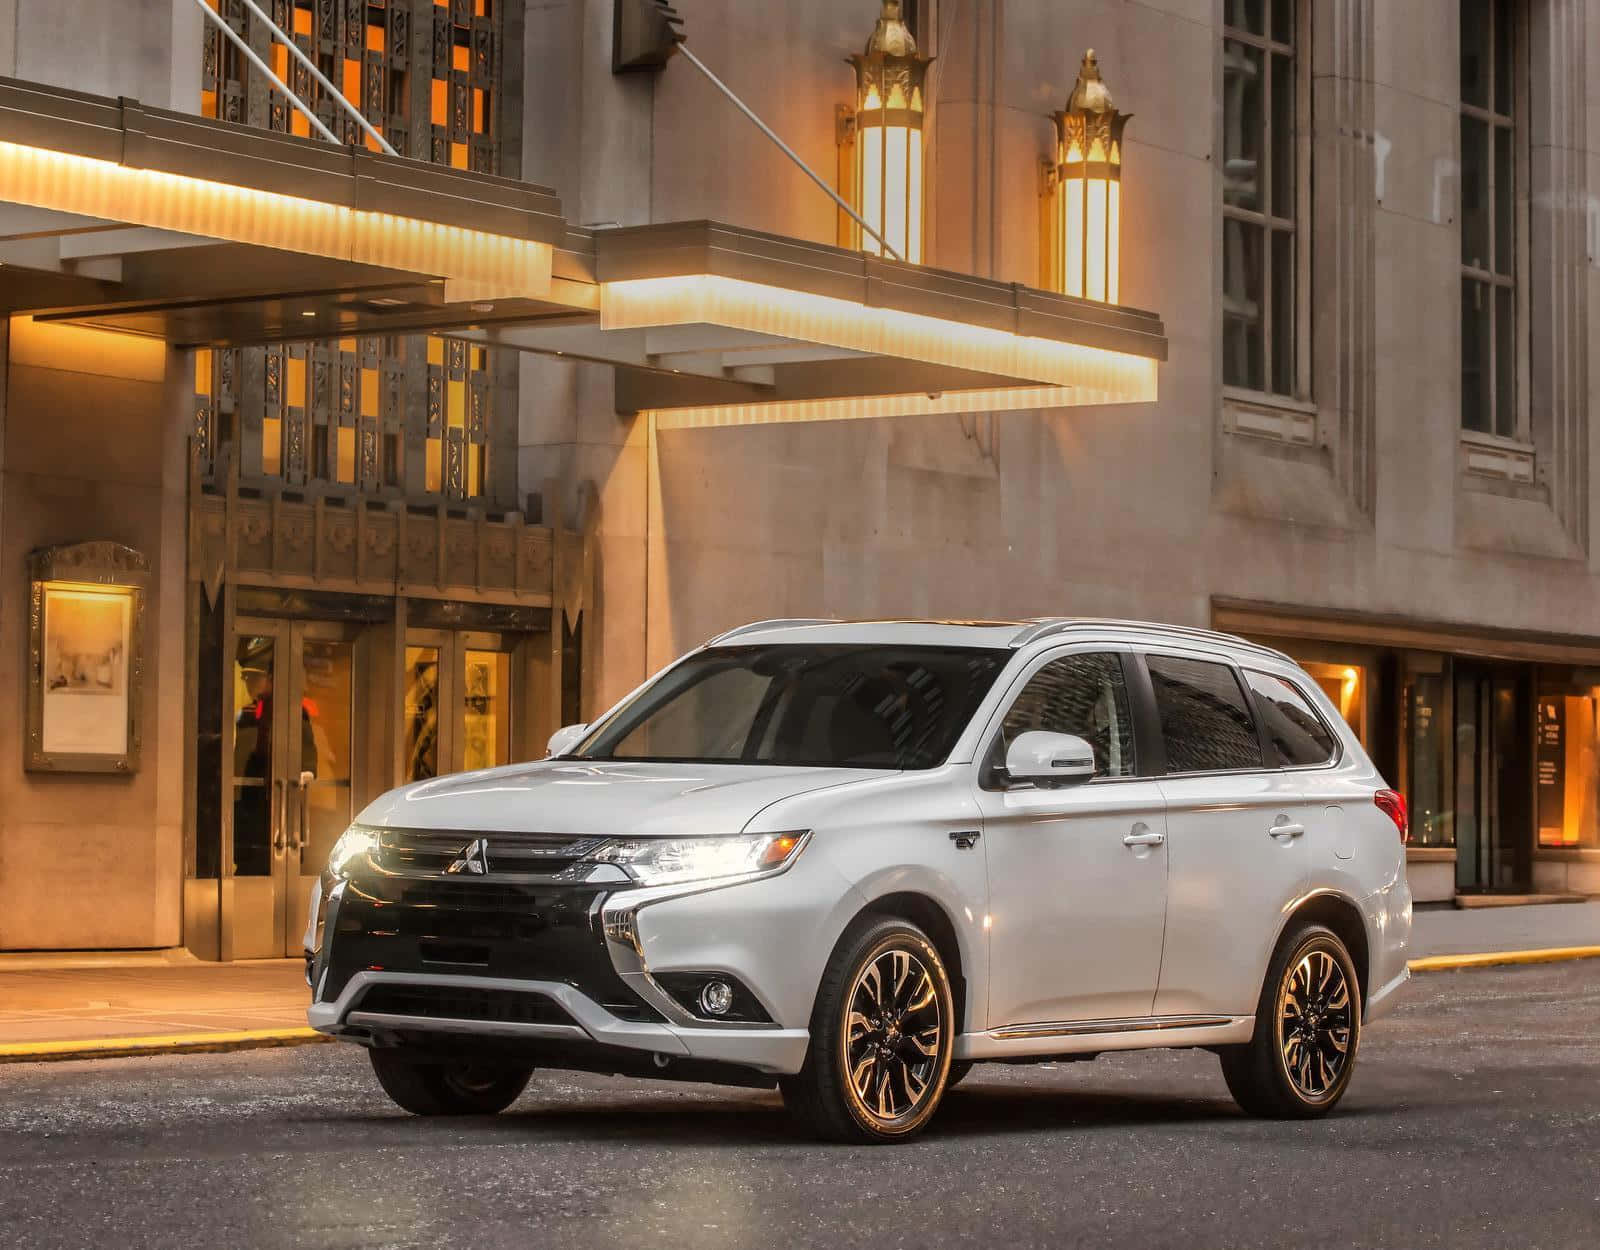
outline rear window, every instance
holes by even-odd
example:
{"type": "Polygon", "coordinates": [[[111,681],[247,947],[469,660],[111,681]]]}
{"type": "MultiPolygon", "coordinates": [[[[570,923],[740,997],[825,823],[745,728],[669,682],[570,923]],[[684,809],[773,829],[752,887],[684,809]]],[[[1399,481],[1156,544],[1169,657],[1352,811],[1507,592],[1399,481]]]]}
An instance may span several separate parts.
{"type": "Polygon", "coordinates": [[[1246,669],[1245,676],[1274,757],[1267,762],[1274,767],[1299,767],[1325,764],[1333,759],[1337,751],[1337,741],[1332,732],[1317,714],[1304,694],[1292,682],[1278,676],[1246,669]]]}
{"type": "Polygon", "coordinates": [[[1168,772],[1185,773],[1256,769],[1263,766],[1260,740],[1249,708],[1231,665],[1160,655],[1147,656],[1167,757],[1168,772]]]}

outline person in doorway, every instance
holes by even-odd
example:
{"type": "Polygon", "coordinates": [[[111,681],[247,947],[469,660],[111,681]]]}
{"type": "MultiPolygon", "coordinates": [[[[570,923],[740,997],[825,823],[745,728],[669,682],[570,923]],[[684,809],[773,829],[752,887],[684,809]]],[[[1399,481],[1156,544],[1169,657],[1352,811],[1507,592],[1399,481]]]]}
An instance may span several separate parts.
{"type": "MultiPolygon", "coordinates": [[[[271,874],[273,853],[272,792],[274,782],[273,737],[274,694],[270,658],[247,654],[240,656],[239,673],[249,699],[236,716],[234,743],[234,775],[236,783],[234,807],[234,875],[239,876],[262,876],[271,874]]],[[[314,723],[308,707],[301,705],[300,771],[316,773],[318,757],[314,723]]]]}

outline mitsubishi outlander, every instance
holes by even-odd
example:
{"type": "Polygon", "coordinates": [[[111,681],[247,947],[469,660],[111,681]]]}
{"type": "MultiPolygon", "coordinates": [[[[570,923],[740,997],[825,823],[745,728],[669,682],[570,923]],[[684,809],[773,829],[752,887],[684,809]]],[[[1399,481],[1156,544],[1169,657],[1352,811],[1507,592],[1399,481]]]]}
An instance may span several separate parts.
{"type": "Polygon", "coordinates": [[[902,1141],[927,1126],[946,1091],[977,1063],[1061,1060],[1150,1047],[1204,1048],[1218,1055],[1227,1087],[1247,1113],[1312,1118],[1336,1106],[1351,1082],[1364,1025],[1388,1008],[1405,979],[1412,904],[1405,877],[1406,811],[1314,680],[1283,654],[1233,637],[1170,626],[1073,619],[1017,622],[769,621],[725,633],[667,668],[593,724],[560,730],[546,760],[409,784],[376,800],[340,839],[314,892],[306,941],[313,1027],[367,1048],[378,1080],[397,1105],[420,1115],[489,1114],[510,1106],[539,1067],[775,1088],[808,1131],[843,1141],[902,1141]]]}

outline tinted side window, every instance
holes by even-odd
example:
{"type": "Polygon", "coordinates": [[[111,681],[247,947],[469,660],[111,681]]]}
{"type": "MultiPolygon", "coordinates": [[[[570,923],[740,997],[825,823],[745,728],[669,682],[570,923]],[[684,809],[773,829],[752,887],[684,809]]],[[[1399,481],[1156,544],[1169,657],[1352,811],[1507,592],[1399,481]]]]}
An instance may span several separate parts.
{"type": "Polygon", "coordinates": [[[1120,656],[1114,653],[1069,655],[1046,664],[1031,677],[1003,720],[998,763],[1003,763],[1004,752],[1020,733],[1036,730],[1076,735],[1093,746],[1097,776],[1128,776],[1137,773],[1133,727],[1120,656]]]}
{"type": "Polygon", "coordinates": [[[1269,764],[1278,767],[1310,766],[1326,763],[1334,757],[1337,747],[1335,736],[1316,713],[1302,692],[1285,678],[1246,669],[1245,676],[1274,754],[1269,764]]]}
{"type": "Polygon", "coordinates": [[[1151,654],[1147,659],[1166,748],[1168,772],[1180,773],[1262,768],[1261,745],[1252,717],[1232,667],[1224,664],[1151,654]]]}

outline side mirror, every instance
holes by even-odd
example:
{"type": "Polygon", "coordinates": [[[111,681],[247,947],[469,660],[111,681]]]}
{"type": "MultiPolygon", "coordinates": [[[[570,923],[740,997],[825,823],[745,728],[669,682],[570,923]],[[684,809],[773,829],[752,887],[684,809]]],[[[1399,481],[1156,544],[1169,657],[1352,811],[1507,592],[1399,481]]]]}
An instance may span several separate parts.
{"type": "Polygon", "coordinates": [[[549,739],[547,747],[547,758],[556,758],[564,755],[576,746],[586,735],[589,727],[585,723],[562,727],[549,739]]]}
{"type": "Polygon", "coordinates": [[[1078,784],[1090,780],[1095,774],[1094,752],[1089,743],[1077,736],[1041,731],[1030,731],[1021,734],[1012,742],[1006,753],[1005,767],[1011,781],[1032,783],[1042,788],[1078,784]]]}

